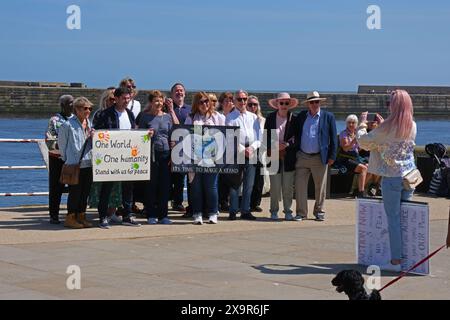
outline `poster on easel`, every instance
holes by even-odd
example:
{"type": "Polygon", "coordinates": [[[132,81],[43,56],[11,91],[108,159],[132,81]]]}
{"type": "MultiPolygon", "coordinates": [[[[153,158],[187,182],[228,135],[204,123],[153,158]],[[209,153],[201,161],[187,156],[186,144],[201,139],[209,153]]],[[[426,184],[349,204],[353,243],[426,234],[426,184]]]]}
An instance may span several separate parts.
{"type": "MultiPolygon", "coordinates": [[[[357,199],[356,214],[356,253],[358,264],[365,265],[383,265],[388,263],[391,258],[388,225],[383,203],[381,199],[369,199],[362,198],[357,199]]],[[[402,258],[402,270],[405,271],[424,258],[429,255],[429,207],[427,203],[423,203],[408,201],[401,203],[402,258]]],[[[411,273],[424,274],[429,274],[429,261],[426,262],[414,269],[411,273]]]]}

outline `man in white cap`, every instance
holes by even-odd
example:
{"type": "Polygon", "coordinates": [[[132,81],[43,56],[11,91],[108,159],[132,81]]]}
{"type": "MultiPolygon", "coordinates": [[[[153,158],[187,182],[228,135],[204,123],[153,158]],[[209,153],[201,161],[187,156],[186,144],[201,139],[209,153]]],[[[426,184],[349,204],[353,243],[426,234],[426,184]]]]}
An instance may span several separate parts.
{"type": "Polygon", "coordinates": [[[299,113],[296,120],[295,129],[295,141],[297,153],[295,185],[296,193],[296,220],[306,219],[308,214],[307,202],[309,177],[312,173],[315,187],[315,204],[313,213],[317,221],[323,221],[325,217],[324,204],[326,195],[327,175],[328,166],[332,165],[336,159],[337,145],[337,135],[335,119],[332,113],[321,109],[321,102],[327,99],[321,98],[317,90],[307,94],[307,99],[303,103],[307,105],[308,110],[304,110],[299,113]]]}

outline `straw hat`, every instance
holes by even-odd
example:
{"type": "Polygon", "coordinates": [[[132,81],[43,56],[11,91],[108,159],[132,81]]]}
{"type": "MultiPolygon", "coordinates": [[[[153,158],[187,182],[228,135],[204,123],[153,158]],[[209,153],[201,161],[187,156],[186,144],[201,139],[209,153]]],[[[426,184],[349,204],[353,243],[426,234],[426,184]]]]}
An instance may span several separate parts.
{"type": "Polygon", "coordinates": [[[310,102],[311,101],[326,101],[326,98],[321,98],[318,92],[316,91],[314,91],[307,94],[307,97],[305,101],[303,101],[303,104],[306,104],[310,102]]]}
{"type": "Polygon", "coordinates": [[[297,106],[299,102],[298,99],[290,97],[289,93],[283,92],[277,94],[277,98],[268,100],[268,103],[272,108],[277,109],[278,109],[278,105],[277,101],[280,100],[290,100],[290,102],[288,106],[289,109],[293,108],[297,106]]]}

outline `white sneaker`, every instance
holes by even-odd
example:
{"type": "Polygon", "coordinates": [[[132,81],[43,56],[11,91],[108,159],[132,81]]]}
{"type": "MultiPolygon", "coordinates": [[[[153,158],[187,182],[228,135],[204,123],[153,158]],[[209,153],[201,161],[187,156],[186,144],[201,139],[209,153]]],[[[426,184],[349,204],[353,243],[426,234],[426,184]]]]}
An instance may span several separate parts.
{"type": "Polygon", "coordinates": [[[115,213],[113,214],[109,217],[110,222],[116,223],[120,223],[118,224],[122,223],[122,216],[117,216],[115,213]]]}
{"type": "Polygon", "coordinates": [[[271,213],[271,215],[270,219],[276,221],[278,220],[278,214],[276,213],[271,213]]]}
{"type": "Polygon", "coordinates": [[[194,218],[194,224],[197,225],[202,225],[203,223],[202,214],[198,214],[193,216],[194,218]]]}
{"type": "Polygon", "coordinates": [[[390,262],[387,264],[382,265],[381,264],[380,269],[386,271],[400,272],[402,271],[401,266],[401,264],[397,264],[395,265],[390,262]]]}
{"type": "Polygon", "coordinates": [[[218,216],[217,214],[213,214],[209,216],[209,223],[212,224],[217,224],[218,222],[218,216]]]}

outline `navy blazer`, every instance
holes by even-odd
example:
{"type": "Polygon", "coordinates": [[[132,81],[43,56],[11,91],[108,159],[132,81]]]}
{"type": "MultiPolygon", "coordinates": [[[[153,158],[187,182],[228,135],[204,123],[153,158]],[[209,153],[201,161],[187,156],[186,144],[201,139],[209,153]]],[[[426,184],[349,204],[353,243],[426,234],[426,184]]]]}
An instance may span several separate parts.
{"type": "MultiPolygon", "coordinates": [[[[338,144],[335,118],[333,113],[320,109],[319,128],[319,144],[321,159],[323,164],[327,164],[329,159],[336,160],[337,146],[338,144]]],[[[295,125],[291,127],[295,134],[295,142],[296,150],[300,151],[302,131],[303,131],[303,126],[306,120],[307,116],[308,110],[302,110],[296,117],[295,125]]]]}

